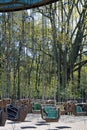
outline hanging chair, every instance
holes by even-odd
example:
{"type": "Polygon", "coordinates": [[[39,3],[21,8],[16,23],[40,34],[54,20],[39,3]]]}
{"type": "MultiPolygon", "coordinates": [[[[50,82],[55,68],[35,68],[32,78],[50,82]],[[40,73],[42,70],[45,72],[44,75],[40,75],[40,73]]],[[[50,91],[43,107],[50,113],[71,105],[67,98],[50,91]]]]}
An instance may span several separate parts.
{"type": "Polygon", "coordinates": [[[23,105],[19,107],[19,121],[23,122],[25,119],[28,113],[28,106],[27,105],[23,105]]]}
{"type": "Polygon", "coordinates": [[[46,104],[49,104],[54,105],[56,101],[57,100],[46,100],[46,104]]]}
{"type": "Polygon", "coordinates": [[[19,120],[19,112],[18,108],[15,107],[17,106],[12,105],[8,105],[7,108],[8,120],[13,120],[11,121],[19,120]]]}
{"type": "Polygon", "coordinates": [[[32,103],[30,99],[26,98],[22,99],[19,100],[21,104],[26,105],[28,108],[28,113],[31,113],[32,111],[32,103]]]}
{"type": "Polygon", "coordinates": [[[67,104],[66,103],[62,103],[58,106],[60,106],[60,114],[62,115],[66,115],[67,113],[67,104]]]}
{"type": "Polygon", "coordinates": [[[12,104],[10,105],[8,105],[7,108],[8,120],[17,121],[23,122],[25,119],[27,115],[28,111],[28,107],[24,105],[20,105],[18,108],[16,105],[12,104]]]}
{"type": "Polygon", "coordinates": [[[9,98],[5,98],[1,101],[3,101],[3,108],[6,108],[6,105],[11,104],[12,100],[9,98]]]}
{"type": "Polygon", "coordinates": [[[32,106],[32,113],[36,114],[40,114],[41,112],[41,103],[39,102],[34,102],[32,106]]]}
{"type": "Polygon", "coordinates": [[[51,105],[43,105],[41,111],[41,115],[42,119],[43,119],[47,122],[58,122],[58,121],[60,117],[60,112],[59,108],[56,107],[51,105]]]}
{"type": "Polygon", "coordinates": [[[74,113],[75,109],[75,103],[73,102],[66,102],[62,104],[61,107],[61,115],[70,115],[74,113]]]}
{"type": "Polygon", "coordinates": [[[7,113],[2,109],[0,109],[0,126],[4,126],[7,118],[7,113]]]}
{"type": "Polygon", "coordinates": [[[4,101],[0,100],[0,126],[4,126],[7,118],[7,113],[5,108],[3,108],[3,102],[4,101]]]}
{"type": "Polygon", "coordinates": [[[77,116],[87,116],[87,103],[78,103],[76,104],[75,105],[75,110],[74,115],[77,116]]]}
{"type": "Polygon", "coordinates": [[[65,102],[60,105],[60,109],[61,115],[72,115],[70,114],[76,115],[77,111],[76,113],[77,109],[76,111],[76,103],[78,102],[74,101],[67,101],[69,102],[65,102]]]}

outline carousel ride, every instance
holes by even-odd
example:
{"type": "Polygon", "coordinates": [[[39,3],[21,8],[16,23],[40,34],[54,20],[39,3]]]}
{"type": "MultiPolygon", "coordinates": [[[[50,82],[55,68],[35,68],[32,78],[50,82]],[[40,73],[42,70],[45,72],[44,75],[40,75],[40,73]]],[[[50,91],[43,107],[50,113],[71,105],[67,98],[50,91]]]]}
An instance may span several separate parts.
{"type": "MultiPolygon", "coordinates": [[[[29,103],[29,100],[21,99],[17,102],[13,103],[14,102],[6,103],[3,108],[2,101],[0,104],[0,126],[4,126],[6,121],[6,119],[14,121],[24,121],[26,117],[30,107],[30,111],[34,113],[41,113],[41,118],[47,122],[55,122],[59,120],[60,116],[61,115],[71,113],[76,116],[81,115],[87,115],[87,104],[68,103],[65,103],[64,106],[64,111],[61,112],[59,107],[58,107],[55,102],[54,104],[51,102],[46,102],[42,101],[45,103],[39,102],[33,102],[33,104],[29,103]]],[[[7,12],[23,10],[30,9],[53,3],[54,2],[59,1],[57,0],[3,0],[5,1],[1,0],[0,3],[0,12],[7,12]]],[[[55,94],[54,98],[55,100],[55,96],[56,96],[55,94]]],[[[55,87],[54,90],[55,92],[55,87]]],[[[23,29],[24,31],[24,28],[23,29]]],[[[44,31],[44,28],[43,29],[44,31]]],[[[44,40],[43,41],[44,43],[44,40]]]]}
{"type": "MultiPolygon", "coordinates": [[[[28,101],[21,100],[20,99],[17,103],[15,99],[15,102],[11,101],[12,102],[8,102],[7,98],[6,101],[2,100],[0,102],[0,126],[4,126],[7,119],[13,121],[24,121],[26,117],[28,112],[29,112],[29,103],[26,102],[28,101]]],[[[0,11],[1,13],[6,12],[4,13],[9,12],[18,11],[23,10],[30,9],[38,7],[45,5],[50,4],[59,0],[3,0],[5,1],[1,0],[0,3],[0,11]]],[[[41,106],[42,105],[38,104],[35,103],[33,107],[33,110],[36,111],[37,111],[37,109],[41,110],[41,106]]]]}

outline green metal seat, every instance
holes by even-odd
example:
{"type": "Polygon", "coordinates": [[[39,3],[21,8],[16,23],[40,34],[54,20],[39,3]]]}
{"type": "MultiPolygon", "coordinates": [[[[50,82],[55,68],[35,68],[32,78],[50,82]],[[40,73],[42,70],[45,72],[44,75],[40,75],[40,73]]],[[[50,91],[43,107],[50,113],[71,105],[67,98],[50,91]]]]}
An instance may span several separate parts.
{"type": "Polygon", "coordinates": [[[41,106],[40,103],[36,102],[35,104],[34,102],[33,110],[41,110],[41,106]]]}
{"type": "Polygon", "coordinates": [[[41,113],[42,119],[46,120],[48,122],[53,122],[58,121],[60,117],[60,113],[59,108],[54,107],[56,106],[47,105],[45,106],[43,106],[41,110],[41,113]]]}
{"type": "Polygon", "coordinates": [[[44,109],[47,114],[47,117],[50,118],[57,118],[58,116],[58,112],[55,107],[48,106],[47,105],[44,109]]]}
{"type": "Polygon", "coordinates": [[[79,113],[83,112],[81,106],[77,106],[76,110],[77,108],[77,113],[79,113]]]}

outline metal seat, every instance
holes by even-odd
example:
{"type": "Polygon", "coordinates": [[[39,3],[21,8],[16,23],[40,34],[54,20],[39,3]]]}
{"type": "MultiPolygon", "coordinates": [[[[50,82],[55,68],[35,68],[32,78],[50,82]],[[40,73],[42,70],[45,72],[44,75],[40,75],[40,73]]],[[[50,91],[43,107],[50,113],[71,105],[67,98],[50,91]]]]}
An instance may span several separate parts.
{"type": "Polygon", "coordinates": [[[42,119],[46,120],[46,122],[57,122],[59,120],[60,116],[60,112],[59,108],[58,108],[54,106],[48,105],[44,105],[46,106],[42,106],[41,113],[42,119]]]}
{"type": "Polygon", "coordinates": [[[5,126],[6,118],[7,120],[7,115],[6,111],[3,111],[5,110],[0,108],[0,126],[5,126]]]}
{"type": "Polygon", "coordinates": [[[22,105],[18,107],[13,104],[9,105],[7,107],[8,120],[17,121],[21,121],[22,123],[25,119],[27,115],[28,111],[28,107],[24,105],[22,105]]]}

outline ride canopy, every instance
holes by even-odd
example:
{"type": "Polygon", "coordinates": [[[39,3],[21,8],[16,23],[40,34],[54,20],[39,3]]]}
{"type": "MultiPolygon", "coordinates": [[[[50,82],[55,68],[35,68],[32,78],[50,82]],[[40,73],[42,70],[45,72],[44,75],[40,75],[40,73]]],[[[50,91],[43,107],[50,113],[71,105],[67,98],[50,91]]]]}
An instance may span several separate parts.
{"type": "Polygon", "coordinates": [[[29,9],[41,6],[52,3],[53,2],[59,1],[57,0],[0,0],[0,12],[4,12],[15,11],[27,9],[29,9]]]}

